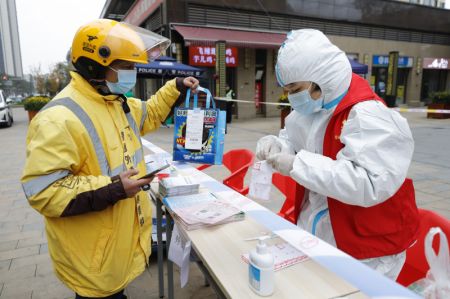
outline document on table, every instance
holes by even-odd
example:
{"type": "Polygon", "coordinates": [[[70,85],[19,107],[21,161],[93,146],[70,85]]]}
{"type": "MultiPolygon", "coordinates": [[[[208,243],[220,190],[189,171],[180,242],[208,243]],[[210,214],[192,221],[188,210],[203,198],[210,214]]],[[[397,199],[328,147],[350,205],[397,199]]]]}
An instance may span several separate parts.
{"type": "Polygon", "coordinates": [[[180,277],[181,289],[185,286],[188,280],[189,276],[189,260],[191,248],[191,241],[184,237],[180,232],[176,223],[175,222],[173,230],[170,244],[168,258],[173,262],[180,267],[180,277]]]}
{"type": "Polygon", "coordinates": [[[193,110],[188,110],[187,118],[186,123],[185,148],[192,150],[200,150],[202,145],[203,131],[204,115],[204,111],[199,109],[195,109],[193,110]]]}
{"type": "Polygon", "coordinates": [[[184,229],[190,230],[213,225],[221,224],[233,221],[239,221],[244,219],[245,215],[238,206],[223,198],[214,195],[208,192],[180,196],[166,197],[163,200],[163,204],[173,212],[175,218],[184,229]]]}
{"type": "Polygon", "coordinates": [[[183,195],[179,196],[167,197],[163,199],[163,203],[172,210],[174,211],[180,209],[187,208],[191,206],[195,205],[214,200],[215,198],[211,193],[207,192],[202,192],[204,193],[200,193],[191,195],[183,195]]]}
{"type": "Polygon", "coordinates": [[[228,203],[219,200],[215,200],[210,202],[204,202],[191,207],[175,210],[175,211],[183,220],[189,224],[199,223],[197,222],[208,224],[214,224],[224,220],[241,212],[240,210],[228,203]]]}
{"type": "MultiPolygon", "coordinates": [[[[291,246],[289,243],[283,242],[284,243],[279,243],[268,247],[269,252],[273,253],[274,260],[274,264],[275,272],[279,270],[309,259],[307,255],[291,246]]],[[[249,259],[249,255],[250,254],[246,253],[241,256],[244,261],[248,263],[249,259]]]]}

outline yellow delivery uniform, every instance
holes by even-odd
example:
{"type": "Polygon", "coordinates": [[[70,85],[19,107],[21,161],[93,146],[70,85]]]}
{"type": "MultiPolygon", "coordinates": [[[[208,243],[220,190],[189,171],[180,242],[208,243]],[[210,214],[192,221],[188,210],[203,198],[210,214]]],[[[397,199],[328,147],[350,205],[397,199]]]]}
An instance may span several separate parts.
{"type": "MultiPolygon", "coordinates": [[[[45,217],[49,251],[57,276],[71,289],[80,295],[88,297],[106,297],[124,289],[135,277],[142,273],[150,256],[151,209],[147,192],[140,191],[132,198],[125,199],[123,186],[114,183],[120,173],[132,168],[139,169],[139,177],[146,172],[140,136],[157,129],[167,116],[180,93],[176,87],[176,80],[171,80],[146,102],[128,97],[129,112],[124,111],[122,98],[116,95],[102,95],[79,73],[71,72],[72,81],[31,121],[27,137],[27,158],[22,180],[23,188],[31,206],[45,217]],[[107,205],[95,199],[100,198],[115,199],[107,205]],[[87,211],[69,212],[81,208],[87,211]]],[[[105,43],[108,37],[101,38],[101,27],[91,42],[105,43]]],[[[112,28],[120,23],[104,19],[100,25],[112,28]]],[[[76,49],[72,49],[72,55],[76,54],[76,49]]]]}

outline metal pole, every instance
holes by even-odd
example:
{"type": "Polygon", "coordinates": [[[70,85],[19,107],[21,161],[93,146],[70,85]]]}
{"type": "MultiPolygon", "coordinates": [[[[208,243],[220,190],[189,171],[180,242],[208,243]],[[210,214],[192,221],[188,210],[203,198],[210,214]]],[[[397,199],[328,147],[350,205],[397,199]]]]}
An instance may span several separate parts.
{"type": "Polygon", "coordinates": [[[165,212],[166,218],[166,246],[167,262],[168,284],[168,293],[169,299],[173,299],[174,297],[173,268],[173,263],[168,259],[169,253],[170,244],[172,233],[173,225],[173,220],[170,214],[167,210],[167,207],[166,209],[166,214],[165,212]]]}
{"type": "Polygon", "coordinates": [[[162,235],[163,231],[162,224],[162,204],[160,199],[156,197],[156,203],[157,225],[157,248],[158,270],[159,292],[159,297],[162,298],[164,297],[164,275],[163,254],[163,249],[164,251],[162,235]]]}

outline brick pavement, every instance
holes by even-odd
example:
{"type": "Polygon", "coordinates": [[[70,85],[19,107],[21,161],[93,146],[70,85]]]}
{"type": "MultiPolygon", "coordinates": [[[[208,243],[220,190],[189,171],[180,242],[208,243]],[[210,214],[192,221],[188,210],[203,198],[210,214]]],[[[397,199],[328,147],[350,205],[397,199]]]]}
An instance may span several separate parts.
{"type": "MultiPolygon", "coordinates": [[[[25,139],[28,123],[25,112],[20,108],[15,108],[14,112],[16,123],[10,128],[0,128],[0,178],[0,299],[41,298],[73,298],[73,293],[57,280],[53,272],[46,243],[43,218],[29,206],[25,198],[19,181],[24,164],[25,152],[25,139]]],[[[427,120],[423,114],[403,114],[408,118],[416,141],[415,154],[408,175],[415,180],[417,202],[419,206],[436,211],[450,219],[450,157],[448,153],[450,146],[450,120],[427,120]]],[[[246,148],[254,150],[257,139],[267,134],[277,134],[280,119],[273,119],[256,119],[245,121],[234,121],[229,127],[226,139],[226,150],[234,148],[246,148]]],[[[129,298],[158,298],[157,289],[157,271],[154,256],[150,267],[126,289],[129,298]]],[[[192,264],[190,281],[184,289],[179,289],[178,274],[176,274],[175,291],[178,298],[216,298],[211,288],[203,286],[203,278],[196,266],[192,264]]],[[[172,137],[172,128],[161,128],[158,132],[147,136],[148,139],[167,150],[171,149],[172,137]]],[[[277,211],[283,202],[279,192],[273,191],[273,201],[263,204],[273,211],[277,211]]],[[[206,171],[219,180],[227,174],[219,167],[213,167],[206,171]]]]}

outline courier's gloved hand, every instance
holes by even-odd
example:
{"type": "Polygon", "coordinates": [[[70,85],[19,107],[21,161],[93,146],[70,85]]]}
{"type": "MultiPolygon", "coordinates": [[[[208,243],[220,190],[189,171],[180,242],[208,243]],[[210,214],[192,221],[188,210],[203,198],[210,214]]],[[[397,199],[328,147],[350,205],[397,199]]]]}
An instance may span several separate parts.
{"type": "Polygon", "coordinates": [[[279,172],[284,175],[290,175],[290,172],[293,168],[293,164],[295,159],[295,155],[288,154],[284,153],[277,153],[277,154],[269,156],[267,159],[267,161],[273,168],[279,172]]]}
{"type": "Polygon", "coordinates": [[[258,140],[256,150],[256,157],[260,160],[265,160],[270,156],[281,152],[282,150],[282,144],[276,136],[272,135],[268,135],[263,137],[258,140]]]}

